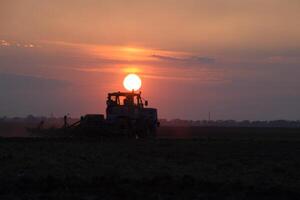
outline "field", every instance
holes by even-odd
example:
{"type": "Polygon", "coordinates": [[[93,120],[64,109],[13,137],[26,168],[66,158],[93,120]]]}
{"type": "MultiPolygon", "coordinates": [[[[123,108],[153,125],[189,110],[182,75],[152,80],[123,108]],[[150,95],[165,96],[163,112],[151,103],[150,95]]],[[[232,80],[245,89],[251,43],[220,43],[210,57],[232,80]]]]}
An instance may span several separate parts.
{"type": "Polygon", "coordinates": [[[0,138],[0,199],[157,199],[300,199],[300,131],[296,129],[244,129],[174,128],[162,127],[158,140],[146,140],[67,138],[0,138]]]}

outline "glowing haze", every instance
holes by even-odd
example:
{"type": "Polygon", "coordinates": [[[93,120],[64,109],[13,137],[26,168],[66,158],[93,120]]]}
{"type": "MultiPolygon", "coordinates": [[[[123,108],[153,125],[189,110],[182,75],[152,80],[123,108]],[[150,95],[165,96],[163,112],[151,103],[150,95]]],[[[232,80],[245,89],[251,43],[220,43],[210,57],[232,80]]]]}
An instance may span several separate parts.
{"type": "Polygon", "coordinates": [[[61,116],[66,113],[77,116],[87,113],[103,113],[105,109],[105,99],[108,92],[124,90],[123,79],[128,74],[134,73],[139,74],[143,82],[142,94],[150,101],[150,105],[158,108],[160,117],[165,118],[206,119],[209,111],[213,119],[250,119],[254,120],[273,119],[299,119],[300,99],[300,1],[264,0],[167,0],[157,1],[135,0],[124,1],[110,0],[59,1],[19,0],[1,0],[0,5],[0,115],[15,116],[23,116],[28,114],[61,116]]]}

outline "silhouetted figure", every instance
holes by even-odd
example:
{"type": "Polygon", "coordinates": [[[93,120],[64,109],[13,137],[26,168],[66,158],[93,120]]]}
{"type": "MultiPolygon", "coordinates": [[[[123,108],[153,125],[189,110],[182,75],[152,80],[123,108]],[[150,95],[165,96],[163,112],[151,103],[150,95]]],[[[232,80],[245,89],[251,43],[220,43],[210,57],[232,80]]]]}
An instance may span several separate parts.
{"type": "Polygon", "coordinates": [[[126,97],[123,101],[123,104],[126,106],[130,105],[129,104],[129,102],[127,98],[126,97]]]}
{"type": "Polygon", "coordinates": [[[133,105],[134,101],[133,103],[133,97],[129,96],[127,96],[124,100],[123,102],[125,106],[128,106],[133,105]]]}

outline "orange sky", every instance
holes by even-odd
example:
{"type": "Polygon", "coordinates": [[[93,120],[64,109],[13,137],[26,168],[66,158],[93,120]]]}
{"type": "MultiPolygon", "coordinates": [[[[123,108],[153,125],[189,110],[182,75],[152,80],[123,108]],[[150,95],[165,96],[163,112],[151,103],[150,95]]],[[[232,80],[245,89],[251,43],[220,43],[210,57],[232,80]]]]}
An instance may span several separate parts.
{"type": "Polygon", "coordinates": [[[210,111],[214,119],[298,119],[299,111],[300,33],[300,4],[298,0],[283,1],[239,0],[185,0],[180,1],[170,0],[154,1],[132,0],[128,1],[104,0],[71,1],[65,0],[58,1],[18,0],[2,0],[0,4],[0,86],[2,92],[0,96],[0,115],[18,116],[30,114],[45,115],[52,113],[59,116],[68,113],[77,116],[87,113],[103,113],[105,108],[105,98],[107,92],[123,90],[122,81],[125,74],[133,72],[138,73],[143,79],[142,91],[152,106],[157,107],[161,118],[205,119],[210,111]]]}

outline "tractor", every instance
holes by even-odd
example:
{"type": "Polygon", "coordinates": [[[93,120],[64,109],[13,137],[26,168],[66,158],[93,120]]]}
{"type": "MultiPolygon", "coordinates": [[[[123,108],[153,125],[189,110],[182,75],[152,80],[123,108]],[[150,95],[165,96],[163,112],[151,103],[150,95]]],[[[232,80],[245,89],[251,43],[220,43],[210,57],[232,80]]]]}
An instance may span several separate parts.
{"type": "Polygon", "coordinates": [[[120,128],[121,129],[126,129],[129,133],[138,137],[154,137],[156,133],[156,129],[159,125],[157,117],[157,109],[151,108],[146,108],[148,105],[148,101],[143,99],[141,96],[141,92],[137,93],[133,92],[119,92],[109,93],[107,98],[106,119],[107,123],[120,128]]]}
{"type": "Polygon", "coordinates": [[[133,92],[118,92],[108,93],[106,104],[107,104],[106,113],[106,118],[101,114],[88,114],[80,118],[80,120],[73,124],[69,125],[66,116],[64,118],[64,123],[63,127],[55,130],[47,130],[39,128],[37,129],[31,129],[31,132],[47,133],[51,132],[55,132],[55,135],[84,136],[106,136],[110,137],[119,136],[123,136],[139,138],[147,138],[156,136],[156,130],[159,125],[157,114],[157,109],[153,108],[147,108],[149,102],[141,97],[141,92],[133,92]]]}

